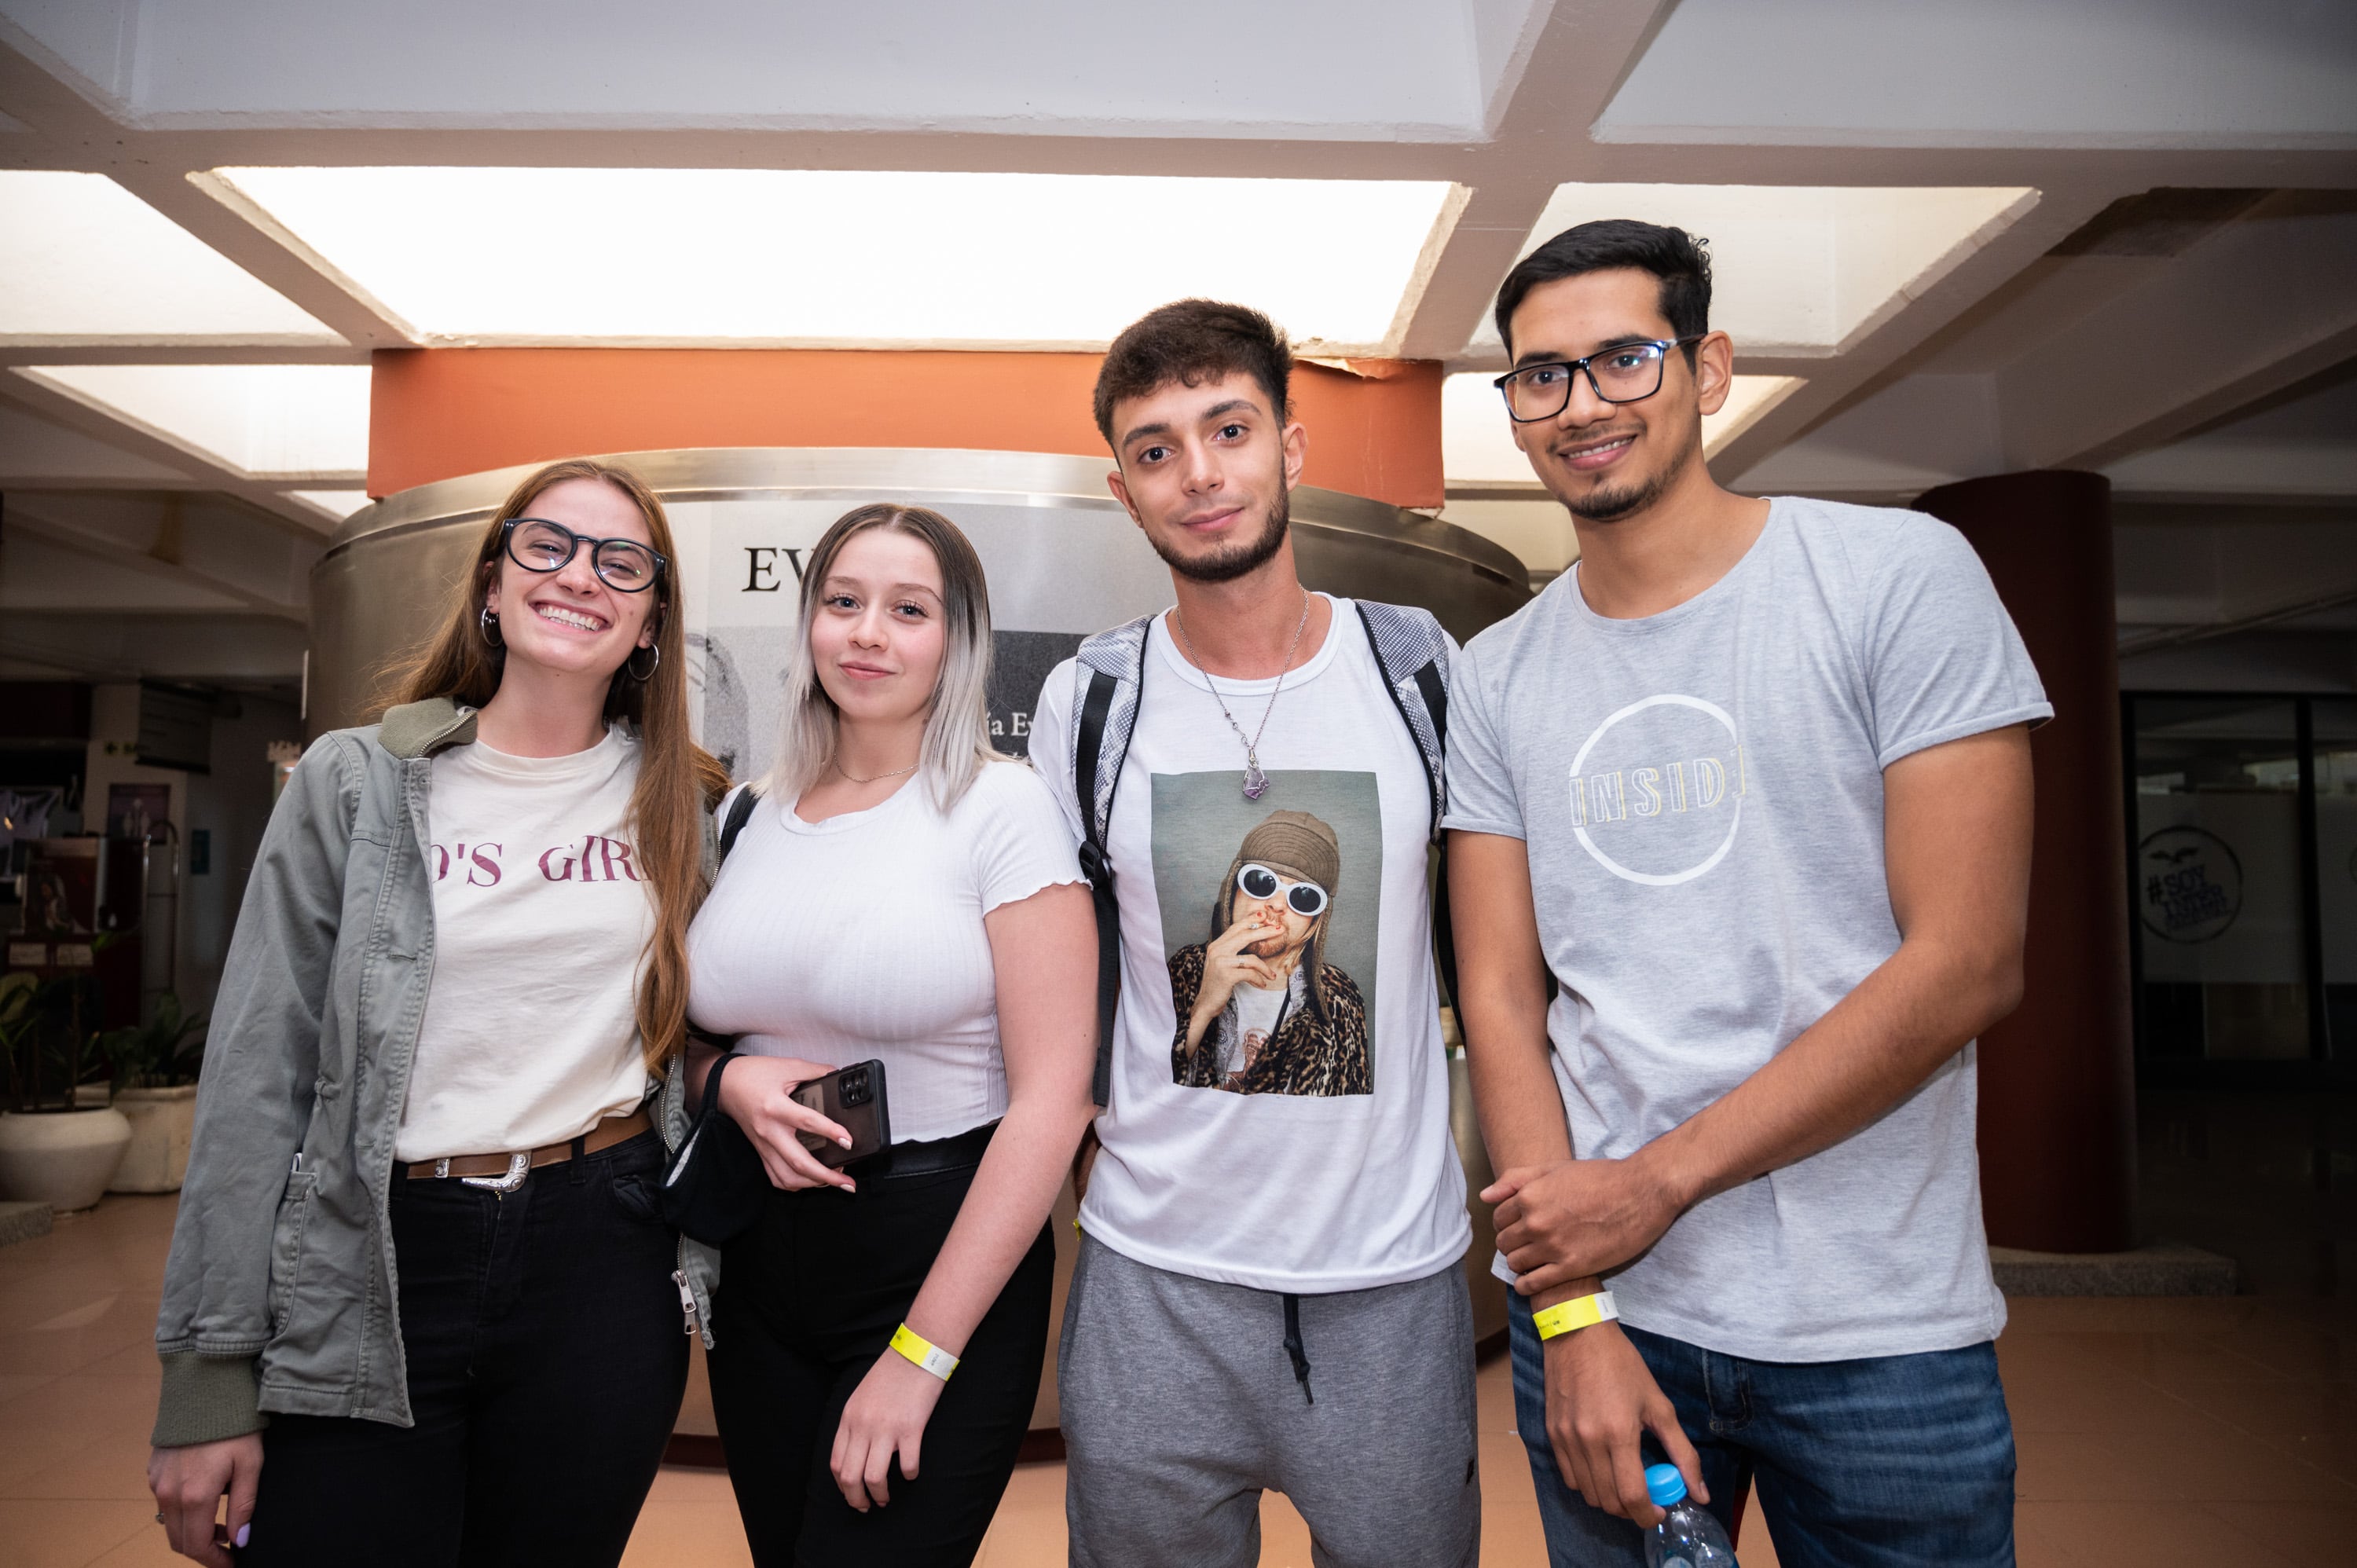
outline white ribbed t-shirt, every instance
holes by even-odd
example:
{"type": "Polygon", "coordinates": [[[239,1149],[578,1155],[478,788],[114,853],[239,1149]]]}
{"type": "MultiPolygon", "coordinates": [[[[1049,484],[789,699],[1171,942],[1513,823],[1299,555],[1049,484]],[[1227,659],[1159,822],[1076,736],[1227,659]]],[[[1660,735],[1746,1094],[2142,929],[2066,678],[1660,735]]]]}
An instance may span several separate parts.
{"type": "Polygon", "coordinates": [[[1004,1115],[1008,1091],[998,1036],[995,973],[984,915],[1057,884],[1082,882],[1075,848],[1045,784],[1022,762],[989,763],[950,812],[940,811],[925,781],[914,778],[878,806],[809,823],[775,798],[759,800],[738,836],[690,931],[691,1019],[712,1032],[739,1036],[738,1049],[840,1066],[874,1058],[885,1062],[888,1116],[894,1143],[944,1139],[1004,1115]]]}

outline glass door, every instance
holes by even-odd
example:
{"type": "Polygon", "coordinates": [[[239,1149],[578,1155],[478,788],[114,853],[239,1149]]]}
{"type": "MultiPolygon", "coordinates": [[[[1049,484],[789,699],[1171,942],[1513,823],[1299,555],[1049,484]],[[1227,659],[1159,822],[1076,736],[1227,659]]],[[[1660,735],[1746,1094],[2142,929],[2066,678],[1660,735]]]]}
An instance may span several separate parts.
{"type": "Polygon", "coordinates": [[[2312,1057],[2306,826],[2303,820],[2301,718],[2298,698],[2137,697],[2131,702],[2134,787],[2131,834],[2137,926],[2139,1055],[2146,1058],[2248,1062],[2305,1060],[2312,1057]]]}

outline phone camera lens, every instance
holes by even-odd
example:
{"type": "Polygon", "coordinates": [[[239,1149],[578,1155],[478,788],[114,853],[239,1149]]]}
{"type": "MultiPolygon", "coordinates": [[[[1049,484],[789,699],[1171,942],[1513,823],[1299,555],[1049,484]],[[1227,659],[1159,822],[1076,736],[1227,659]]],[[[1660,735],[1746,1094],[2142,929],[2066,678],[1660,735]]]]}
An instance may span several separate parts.
{"type": "Polygon", "coordinates": [[[869,1077],[864,1070],[845,1076],[843,1089],[844,1101],[846,1106],[856,1106],[866,1104],[870,1097],[869,1077]]]}

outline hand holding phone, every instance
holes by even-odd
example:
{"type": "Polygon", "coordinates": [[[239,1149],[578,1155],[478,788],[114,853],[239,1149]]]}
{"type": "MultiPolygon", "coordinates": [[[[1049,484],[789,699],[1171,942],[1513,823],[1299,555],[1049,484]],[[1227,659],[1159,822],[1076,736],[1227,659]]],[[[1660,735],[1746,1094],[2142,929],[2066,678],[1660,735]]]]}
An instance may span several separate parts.
{"type": "Polygon", "coordinates": [[[884,1062],[873,1058],[839,1069],[801,1084],[792,1092],[792,1099],[845,1128],[853,1140],[848,1148],[804,1131],[796,1134],[814,1159],[834,1169],[881,1152],[890,1142],[884,1062]]]}

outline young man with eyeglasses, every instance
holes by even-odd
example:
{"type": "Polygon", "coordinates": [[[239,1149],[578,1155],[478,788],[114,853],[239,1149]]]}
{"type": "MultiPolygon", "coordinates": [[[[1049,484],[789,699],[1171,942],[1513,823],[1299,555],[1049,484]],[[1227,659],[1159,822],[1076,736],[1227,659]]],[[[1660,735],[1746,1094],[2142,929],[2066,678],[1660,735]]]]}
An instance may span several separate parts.
{"type": "Polygon", "coordinates": [[[1701,422],[1727,398],[1733,347],[1708,326],[1709,260],[1683,231],[1608,220],[1558,234],[1514,267],[1495,310],[1514,368],[1499,381],[1516,440],[1579,534],[1580,560],[1529,607],[1472,640],[1459,660],[1448,751],[1450,879],[1469,1062],[1495,1183],[1501,1273],[1517,1283],[1510,1310],[1517,1410],[1557,1568],[1643,1561],[1638,1525],[1657,1520],[1643,1467],[1664,1455],[1727,1521],[1752,1480],[1785,1564],[2010,1564],[2015,1450],[1992,1344],[2005,1319],[1980,1225],[1973,1039],[2018,999],[2030,837],[2030,726],[2052,714],[2012,624],[1962,536],[1922,514],[1727,492],[1704,466],[1701,422]]]}
{"type": "Polygon", "coordinates": [[[1066,811],[1100,902],[1101,999],[1098,1152],[1082,1172],[1081,1244],[1058,1357],[1071,1558],[1077,1568],[1246,1568],[1258,1561],[1261,1493],[1283,1490],[1308,1522],[1319,1562],[1340,1568],[1471,1568],[1480,1544],[1471,1325],[1461,1261],[1470,1239],[1437,1013],[1426,854],[1437,832],[1449,640],[1426,612],[1307,592],[1297,576],[1286,510],[1308,438],[1289,406],[1290,350],[1265,317],[1237,306],[1191,299],[1154,310],[1114,340],[1097,381],[1094,413],[1116,460],[1109,487],[1171,571],[1175,607],[1091,639],[1046,681],[1030,755],[1066,811]]]}

